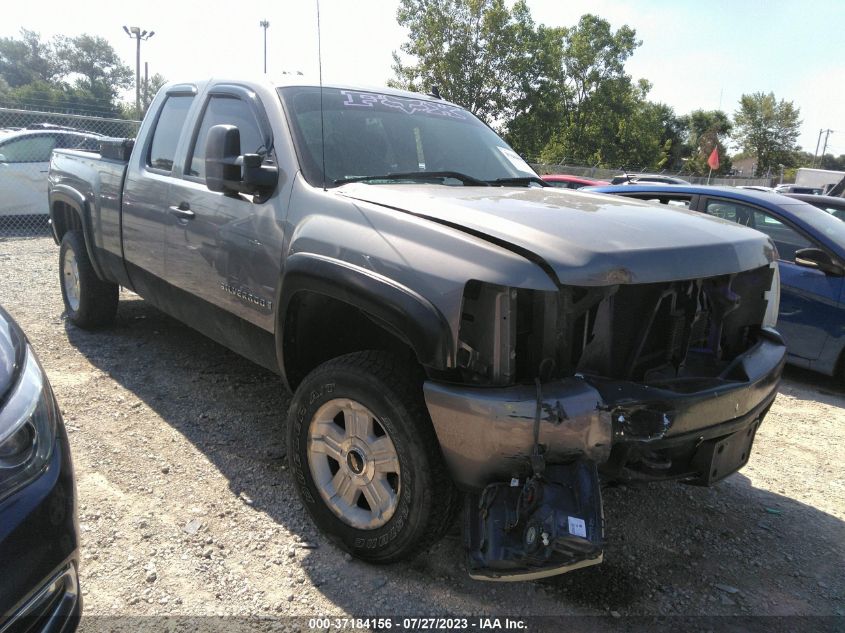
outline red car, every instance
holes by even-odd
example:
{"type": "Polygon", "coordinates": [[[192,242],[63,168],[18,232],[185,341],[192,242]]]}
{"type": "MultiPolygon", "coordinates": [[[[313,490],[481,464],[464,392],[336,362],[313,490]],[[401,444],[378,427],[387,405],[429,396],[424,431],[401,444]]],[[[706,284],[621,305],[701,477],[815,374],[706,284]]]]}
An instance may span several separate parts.
{"type": "Polygon", "coordinates": [[[543,175],[541,177],[545,182],[554,187],[572,189],[578,189],[587,186],[597,186],[610,184],[608,181],[592,179],[583,177],[568,175],[556,174],[558,175],[543,175]]]}

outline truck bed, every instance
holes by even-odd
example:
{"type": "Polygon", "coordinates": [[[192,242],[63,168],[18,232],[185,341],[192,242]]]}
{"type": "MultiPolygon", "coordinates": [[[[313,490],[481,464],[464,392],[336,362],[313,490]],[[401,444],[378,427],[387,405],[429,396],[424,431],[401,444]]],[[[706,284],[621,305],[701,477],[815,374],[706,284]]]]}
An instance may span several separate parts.
{"type": "Polygon", "coordinates": [[[61,212],[62,204],[71,202],[82,203],[83,211],[82,228],[86,235],[86,241],[95,253],[91,253],[100,265],[110,265],[103,260],[122,260],[121,241],[121,210],[123,186],[128,164],[128,150],[124,154],[121,149],[132,144],[126,139],[108,139],[102,146],[103,153],[64,149],[54,150],[51,157],[48,184],[48,194],[50,205],[50,215],[54,236],[58,242],[57,222],[63,221],[61,212]],[[80,200],[80,195],[84,198],[84,202],[80,200]]]}

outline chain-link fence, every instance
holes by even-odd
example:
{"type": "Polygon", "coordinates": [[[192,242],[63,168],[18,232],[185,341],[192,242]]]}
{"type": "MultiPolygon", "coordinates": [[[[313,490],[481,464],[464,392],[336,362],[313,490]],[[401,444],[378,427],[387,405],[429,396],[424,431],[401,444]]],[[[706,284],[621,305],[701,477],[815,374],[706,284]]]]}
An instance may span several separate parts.
{"type": "Polygon", "coordinates": [[[44,236],[49,234],[47,190],[47,175],[51,150],[62,148],[99,151],[99,140],[104,137],[135,137],[139,125],[137,121],[9,108],[0,108],[0,239],[44,236]]]}

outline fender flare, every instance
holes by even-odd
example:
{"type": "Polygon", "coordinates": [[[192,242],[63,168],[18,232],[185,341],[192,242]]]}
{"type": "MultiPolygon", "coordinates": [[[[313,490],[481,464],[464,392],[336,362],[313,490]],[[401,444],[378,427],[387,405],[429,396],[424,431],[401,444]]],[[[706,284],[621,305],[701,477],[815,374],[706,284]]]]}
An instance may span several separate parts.
{"type": "Polygon", "coordinates": [[[49,213],[53,237],[58,245],[61,241],[58,236],[54,214],[54,206],[58,201],[67,204],[78,216],[83,229],[84,240],[89,259],[99,279],[107,279],[94,252],[93,231],[91,224],[90,206],[84,195],[77,190],[67,185],[58,184],[50,188],[49,195],[49,213]]]}
{"type": "Polygon", "coordinates": [[[282,276],[278,298],[276,349],[279,367],[287,383],[284,356],[284,335],[285,321],[291,302],[297,293],[305,291],[321,294],[338,300],[357,308],[386,327],[411,347],[421,365],[437,369],[446,369],[452,361],[453,349],[451,328],[442,313],[428,300],[414,291],[376,272],[342,261],[316,254],[296,253],[287,258],[282,276]]]}

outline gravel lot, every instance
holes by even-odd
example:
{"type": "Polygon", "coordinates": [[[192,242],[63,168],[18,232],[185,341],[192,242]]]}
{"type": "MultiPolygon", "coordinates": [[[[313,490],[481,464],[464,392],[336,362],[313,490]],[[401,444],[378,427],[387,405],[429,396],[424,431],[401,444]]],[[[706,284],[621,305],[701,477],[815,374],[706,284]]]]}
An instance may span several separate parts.
{"type": "Polygon", "coordinates": [[[758,434],[750,464],[738,474],[709,489],[670,484],[610,488],[605,491],[606,563],[537,583],[487,584],[467,578],[458,530],[412,562],[377,568],[351,559],[319,536],[301,507],[285,467],[283,439],[287,398],[277,378],[161,313],[130,292],[124,292],[115,326],[95,334],[82,331],[63,321],[57,270],[57,248],[49,238],[0,240],[0,303],[20,322],[40,357],[61,405],[70,437],[78,482],[82,554],[81,584],[88,615],[359,615],[458,614],[709,615],[845,615],[845,485],[842,452],[845,447],[845,395],[832,379],[788,369],[781,392],[758,434]]]}

